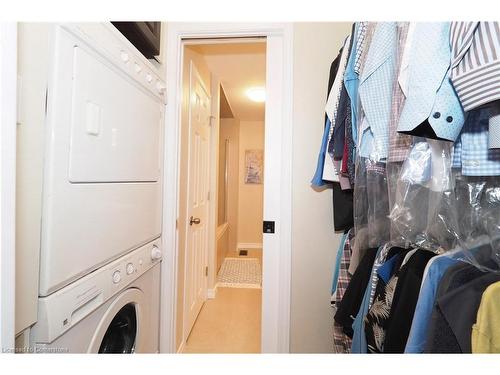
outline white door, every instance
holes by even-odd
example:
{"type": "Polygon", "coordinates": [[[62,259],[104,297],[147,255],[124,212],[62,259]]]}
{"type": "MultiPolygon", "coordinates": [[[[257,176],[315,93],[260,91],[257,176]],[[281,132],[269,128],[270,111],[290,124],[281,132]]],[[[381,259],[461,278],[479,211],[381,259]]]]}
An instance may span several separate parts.
{"type": "Polygon", "coordinates": [[[189,165],[187,213],[186,283],[185,290],[185,322],[184,333],[187,338],[206,298],[207,292],[207,276],[206,272],[208,244],[208,208],[210,144],[210,97],[195,65],[191,62],[190,66],[189,125],[189,165]]]}

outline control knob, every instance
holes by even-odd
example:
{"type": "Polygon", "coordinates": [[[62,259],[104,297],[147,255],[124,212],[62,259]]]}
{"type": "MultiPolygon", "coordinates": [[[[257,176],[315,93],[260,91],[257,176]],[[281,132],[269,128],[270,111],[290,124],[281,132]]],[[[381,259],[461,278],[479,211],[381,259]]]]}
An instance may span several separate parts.
{"type": "Polygon", "coordinates": [[[114,284],[116,284],[120,282],[121,280],[121,275],[119,270],[115,271],[112,275],[112,280],[114,284]]]}
{"type": "Polygon", "coordinates": [[[135,269],[132,263],[128,263],[126,267],[126,271],[127,275],[131,275],[135,270],[135,269]]]}
{"type": "Polygon", "coordinates": [[[159,81],[156,84],[156,86],[157,90],[160,95],[163,95],[166,89],[164,85],[159,81]]]}
{"type": "Polygon", "coordinates": [[[121,53],[121,58],[123,62],[127,63],[129,61],[129,57],[128,53],[127,53],[123,51],[121,53]]]}
{"type": "Polygon", "coordinates": [[[161,259],[162,255],[162,253],[160,249],[158,247],[154,245],[152,248],[151,254],[151,258],[153,261],[161,259]]]}

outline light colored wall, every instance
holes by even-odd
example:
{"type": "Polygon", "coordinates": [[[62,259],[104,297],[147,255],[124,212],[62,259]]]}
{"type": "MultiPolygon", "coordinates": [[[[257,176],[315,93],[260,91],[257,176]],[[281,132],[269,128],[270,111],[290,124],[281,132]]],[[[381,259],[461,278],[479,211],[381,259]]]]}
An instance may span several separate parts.
{"type": "Polygon", "coordinates": [[[229,228],[227,223],[222,225],[217,228],[216,233],[216,252],[215,273],[216,275],[219,271],[223,261],[227,254],[229,247],[229,228]]]}
{"type": "Polygon", "coordinates": [[[351,23],[294,23],[294,72],[293,145],[292,230],[292,269],[290,347],[291,352],[333,352],[332,334],[333,316],[329,305],[332,271],[340,236],[333,231],[332,207],[332,193],[329,189],[320,193],[313,190],[309,184],[314,172],[324,124],[324,109],[330,64],[337,54],[344,39],[350,31],[351,23]]]}
{"type": "MultiPolygon", "coordinates": [[[[227,196],[226,192],[227,188],[225,179],[226,177],[226,169],[227,165],[226,152],[226,141],[224,135],[219,132],[218,147],[219,151],[218,156],[217,197],[217,227],[227,222],[227,217],[226,208],[227,202],[227,196]]],[[[219,127],[220,130],[220,124],[219,127]]]]}
{"type": "Polygon", "coordinates": [[[21,81],[20,90],[20,116],[17,128],[16,187],[16,318],[15,324],[16,334],[35,323],[37,319],[38,284],[42,199],[43,166],[45,123],[45,106],[47,82],[49,67],[48,45],[50,24],[42,23],[20,23],[18,27],[18,75],[21,81]]]}
{"type": "Polygon", "coordinates": [[[228,166],[228,201],[228,219],[227,221],[229,225],[228,230],[229,234],[228,239],[228,246],[226,251],[223,255],[224,258],[228,250],[235,250],[237,245],[239,225],[238,218],[239,184],[238,185],[239,175],[240,130],[240,120],[235,118],[233,119],[220,119],[220,140],[229,139],[228,166]]]}
{"type": "Polygon", "coordinates": [[[188,115],[189,93],[189,82],[190,62],[193,61],[197,68],[206,87],[210,90],[211,84],[211,76],[202,56],[188,47],[186,47],[184,51],[182,86],[182,93],[183,97],[181,115],[180,143],[179,192],[178,245],[179,243],[177,284],[178,283],[176,314],[176,346],[178,349],[182,342],[183,330],[183,313],[184,301],[185,253],[187,213],[186,210],[188,170],[188,148],[189,130],[188,115]]]}
{"type": "Polygon", "coordinates": [[[237,243],[243,243],[262,244],[263,197],[263,184],[246,184],[244,180],[245,172],[245,150],[264,149],[264,121],[240,121],[239,150],[239,185],[238,208],[238,224],[237,243]]]}

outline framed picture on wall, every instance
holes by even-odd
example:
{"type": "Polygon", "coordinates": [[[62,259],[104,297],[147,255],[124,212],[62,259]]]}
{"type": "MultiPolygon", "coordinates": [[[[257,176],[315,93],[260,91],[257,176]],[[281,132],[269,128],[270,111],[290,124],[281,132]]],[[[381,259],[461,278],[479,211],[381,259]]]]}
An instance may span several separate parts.
{"type": "Polygon", "coordinates": [[[244,180],[246,184],[263,184],[263,150],[245,150],[245,180],[244,180]]]}

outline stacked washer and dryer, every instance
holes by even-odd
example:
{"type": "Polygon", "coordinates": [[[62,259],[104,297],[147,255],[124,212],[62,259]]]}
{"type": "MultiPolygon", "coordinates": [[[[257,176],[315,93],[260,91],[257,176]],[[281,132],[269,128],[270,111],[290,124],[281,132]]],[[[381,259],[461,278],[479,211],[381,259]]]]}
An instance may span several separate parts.
{"type": "Polygon", "coordinates": [[[164,109],[164,84],[155,67],[143,56],[110,24],[55,25],[51,31],[43,185],[38,311],[36,324],[31,329],[30,342],[37,352],[115,353],[158,352],[159,337],[162,184],[164,109]]]}

